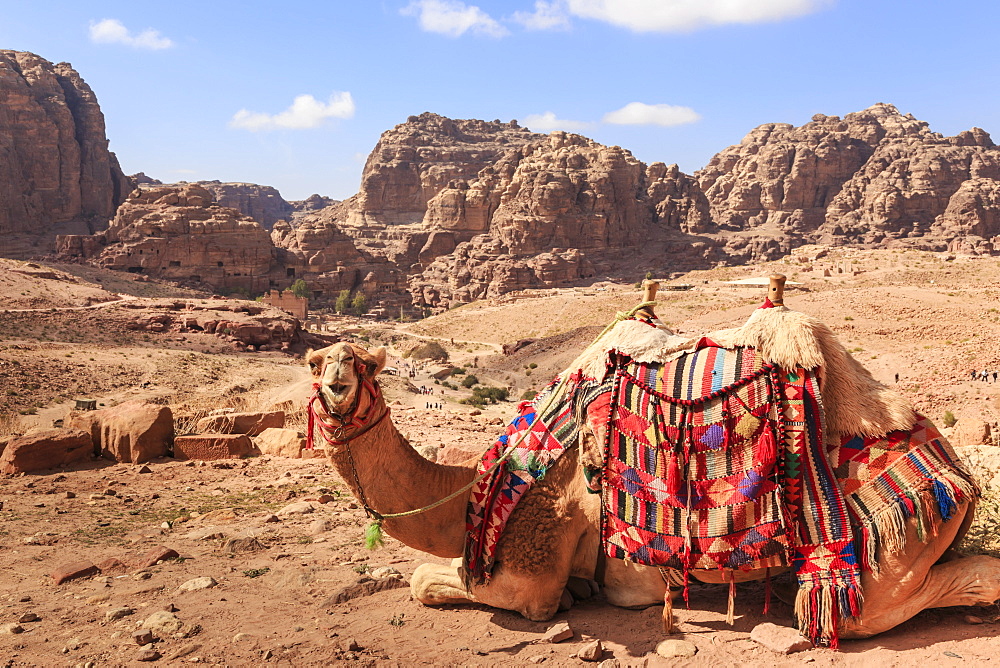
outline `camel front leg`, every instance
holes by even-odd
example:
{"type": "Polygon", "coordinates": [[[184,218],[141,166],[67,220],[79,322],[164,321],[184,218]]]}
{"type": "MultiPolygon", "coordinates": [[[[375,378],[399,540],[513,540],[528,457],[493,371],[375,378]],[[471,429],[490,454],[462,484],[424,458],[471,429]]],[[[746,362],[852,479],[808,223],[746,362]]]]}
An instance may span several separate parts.
{"type": "Polygon", "coordinates": [[[558,610],[566,582],[557,578],[547,578],[515,573],[498,568],[488,585],[473,585],[471,591],[464,587],[461,570],[461,559],[455,559],[451,565],[423,564],[416,569],[411,579],[411,592],[415,599],[428,606],[467,603],[476,603],[517,612],[532,621],[545,621],[551,619],[558,610]]]}
{"type": "Polygon", "coordinates": [[[972,514],[974,506],[967,503],[960,506],[957,516],[939,525],[939,533],[923,544],[917,538],[915,519],[907,519],[906,548],[894,555],[880,555],[879,561],[881,569],[878,578],[867,572],[862,577],[864,600],[862,615],[859,620],[845,621],[841,629],[841,638],[856,638],[869,637],[895,627],[925,609],[940,607],[984,605],[1000,599],[1000,559],[984,556],[961,557],[945,563],[935,564],[953,543],[963,524],[963,513],[972,514]]]}
{"type": "Polygon", "coordinates": [[[448,566],[426,563],[418,566],[411,579],[411,593],[416,600],[428,606],[474,602],[475,598],[465,587],[460,573],[461,559],[456,559],[448,566]]]}

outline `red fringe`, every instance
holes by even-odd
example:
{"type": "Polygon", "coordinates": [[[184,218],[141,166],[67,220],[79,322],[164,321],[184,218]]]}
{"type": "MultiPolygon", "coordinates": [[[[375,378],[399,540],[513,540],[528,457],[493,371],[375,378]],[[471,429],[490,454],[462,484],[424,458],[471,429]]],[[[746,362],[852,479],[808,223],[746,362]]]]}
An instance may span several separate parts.
{"type": "Polygon", "coordinates": [[[765,594],[763,610],[764,616],[769,614],[772,589],[770,574],[770,568],[766,566],[765,573],[765,594]]]}

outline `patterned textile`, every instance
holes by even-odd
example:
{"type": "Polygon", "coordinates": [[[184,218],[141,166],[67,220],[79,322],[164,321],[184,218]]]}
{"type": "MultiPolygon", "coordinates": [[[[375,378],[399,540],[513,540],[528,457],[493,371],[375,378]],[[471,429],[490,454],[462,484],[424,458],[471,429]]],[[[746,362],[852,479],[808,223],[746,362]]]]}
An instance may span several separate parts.
{"type": "Polygon", "coordinates": [[[964,469],[950,445],[927,418],[920,416],[910,431],[895,431],[880,437],[845,436],[829,448],[828,457],[839,483],[844,490],[852,521],[858,530],[863,568],[878,573],[878,549],[897,551],[903,547],[905,520],[913,516],[917,521],[918,538],[923,541],[928,533],[934,535],[938,521],[946,521],[952,517],[960,501],[978,498],[979,491],[970,475],[964,469]]]}
{"type": "Polygon", "coordinates": [[[464,558],[464,575],[467,584],[488,582],[492,574],[497,545],[508,519],[520,499],[538,479],[542,478],[563,452],[577,441],[579,427],[573,418],[571,403],[565,400],[565,388],[557,379],[533,401],[520,403],[518,414],[491,448],[485,453],[478,466],[477,476],[483,476],[472,489],[468,509],[464,558]]]}
{"type": "Polygon", "coordinates": [[[816,643],[835,644],[837,619],[860,614],[860,581],[847,505],[825,456],[819,391],[813,375],[800,369],[789,373],[761,363],[753,349],[725,349],[709,345],[661,366],[620,359],[610,414],[603,486],[604,508],[602,534],[607,555],[661,568],[748,570],[792,564],[799,576],[802,631],[816,643]]]}
{"type": "Polygon", "coordinates": [[[666,364],[638,363],[611,350],[605,381],[571,375],[564,384],[555,381],[534,402],[520,404],[519,414],[478,465],[482,479],[471,490],[464,561],[466,584],[489,582],[499,538],[517,502],[577,438],[580,421],[607,427],[603,469],[583,467],[590,490],[602,494],[602,539],[608,556],[683,571],[702,569],[750,570],[786,565],[794,567],[800,584],[795,608],[801,632],[817,644],[837,645],[838,620],[861,614],[860,567],[877,573],[879,553],[896,553],[904,547],[906,520],[915,517],[921,541],[955,513],[957,504],[980,493],[946,441],[926,418],[920,417],[911,429],[871,438],[849,436],[824,439],[824,411],[816,377],[812,371],[779,369],[763,363],[752,348],[724,349],[704,338],[697,349],[666,364]]]}
{"type": "Polygon", "coordinates": [[[603,538],[607,555],[657,567],[749,569],[783,565],[788,547],[776,468],[774,393],[770,368],[762,365],[752,350],[707,347],[665,365],[626,362],[619,370],[611,409],[608,450],[605,457],[603,538]],[[761,447],[770,441],[769,452],[761,447]]]}

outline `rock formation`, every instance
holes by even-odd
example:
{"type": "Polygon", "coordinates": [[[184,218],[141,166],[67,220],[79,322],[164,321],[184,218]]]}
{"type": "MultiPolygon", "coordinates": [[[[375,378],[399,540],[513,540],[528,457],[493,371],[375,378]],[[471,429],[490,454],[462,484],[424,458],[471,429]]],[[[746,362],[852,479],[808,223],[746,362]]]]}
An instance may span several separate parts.
{"type": "Polygon", "coordinates": [[[283,198],[278,190],[270,186],[247,183],[223,183],[219,181],[201,181],[196,184],[211,192],[218,206],[232,208],[257,221],[265,230],[270,230],[278,220],[288,220],[295,210],[294,206],[283,198]]]}
{"type": "Polygon", "coordinates": [[[481,169],[495,162],[509,149],[544,140],[544,135],[539,135],[519,126],[515,120],[505,124],[499,121],[455,120],[426,112],[383,133],[367,161],[362,176],[361,188],[352,207],[349,222],[393,224],[417,223],[423,220],[428,201],[455,179],[470,180],[476,177],[481,169]]]}
{"type": "Polygon", "coordinates": [[[222,291],[244,290],[248,293],[259,293],[271,287],[269,273],[274,265],[274,250],[268,233],[255,221],[236,210],[215,205],[211,192],[197,185],[190,184],[182,186],[162,186],[134,191],[122,205],[108,230],[95,239],[64,236],[58,238],[58,251],[64,255],[90,255],[102,245],[96,263],[107,268],[163,278],[207,284],[222,291]]]}
{"type": "Polygon", "coordinates": [[[115,155],[108,150],[103,116],[94,93],[75,70],[67,63],[54,64],[32,53],[0,50],[0,153],[0,254],[11,258],[49,252],[55,232],[91,233],[104,229],[120,203],[132,188],[119,166],[115,155]]]}
{"type": "MultiPolygon", "coordinates": [[[[708,213],[708,203],[693,179],[672,166],[656,163],[648,167],[622,148],[604,146],[578,135],[555,132],[542,141],[507,152],[499,163],[481,170],[477,179],[471,182],[456,180],[429,202],[424,224],[459,233],[489,232],[458,243],[454,251],[427,264],[420,276],[412,277],[409,288],[417,305],[437,307],[484,297],[491,297],[519,289],[568,285],[594,277],[599,269],[614,271],[623,267],[625,257],[642,244],[662,244],[671,239],[715,229],[708,213]],[[617,262],[608,256],[619,250],[617,262]]],[[[700,250],[689,244],[689,250],[674,258],[699,257],[700,250]]]]}
{"type": "Polygon", "coordinates": [[[970,238],[957,242],[958,247],[991,249],[989,238],[997,234],[994,198],[996,179],[1000,178],[1000,154],[987,133],[977,127],[950,138],[931,131],[927,123],[901,113],[891,105],[881,103],[842,118],[817,114],[811,122],[797,128],[787,124],[766,124],[750,132],[740,144],[721,151],[696,176],[710,204],[712,216],[722,229],[741,232],[726,244],[727,253],[739,257],[741,249],[755,248],[743,257],[771,257],[807,242],[906,245],[943,251],[957,236],[970,238]]]}
{"type": "Polygon", "coordinates": [[[426,112],[384,132],[364,167],[360,192],[341,202],[315,195],[291,204],[265,185],[212,183],[144,186],[124,203],[106,234],[60,237],[64,254],[99,258],[105,266],[255,293],[286,288],[299,277],[307,281],[313,306],[330,305],[341,291],[361,292],[384,309],[408,306],[433,310],[522,289],[565,286],[606,277],[633,281],[649,269],[660,276],[720,264],[735,264],[777,258],[806,243],[903,245],[971,253],[993,253],[1000,244],[1000,153],[986,132],[976,128],[948,138],[930,130],[927,124],[884,103],[842,117],[818,115],[801,127],[775,122],[753,129],[739,145],[725,149],[693,176],[660,161],[646,166],[627,150],[561,131],[541,136],[510,122],[450,119],[426,112]]]}

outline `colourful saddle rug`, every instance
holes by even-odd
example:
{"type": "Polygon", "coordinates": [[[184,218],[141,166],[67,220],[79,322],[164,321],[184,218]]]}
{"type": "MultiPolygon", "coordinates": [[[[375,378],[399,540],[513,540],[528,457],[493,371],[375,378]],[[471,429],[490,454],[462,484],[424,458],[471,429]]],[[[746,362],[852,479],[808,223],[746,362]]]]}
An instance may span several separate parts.
{"type": "Polygon", "coordinates": [[[802,610],[808,637],[817,643],[836,644],[836,625],[829,620],[860,614],[860,574],[846,502],[825,456],[819,389],[812,374],[801,369],[788,372],[760,362],[753,349],[707,346],[666,364],[636,363],[624,357],[617,362],[614,394],[611,400],[603,482],[603,539],[607,555],[651,566],[676,568],[686,573],[693,569],[751,570],[790,565],[796,569],[801,589],[809,593],[802,610]]]}
{"type": "Polygon", "coordinates": [[[839,620],[860,615],[862,596],[860,578],[861,567],[877,573],[879,551],[897,552],[904,545],[905,519],[915,516],[920,532],[934,534],[938,522],[950,519],[960,501],[977,497],[977,489],[951,449],[929,421],[921,417],[912,428],[873,438],[846,436],[826,439],[821,395],[815,373],[802,369],[786,370],[761,362],[753,348],[724,349],[705,339],[700,348],[666,363],[640,363],[611,351],[605,380],[571,377],[567,383],[554,383],[534,402],[521,404],[519,414],[478,465],[482,478],[473,489],[469,505],[464,570],[468,584],[489,582],[500,536],[519,499],[577,439],[580,421],[585,418],[608,427],[602,470],[584,471],[602,497],[602,538],[606,555],[651,566],[673,568],[686,572],[693,569],[749,570],[791,565],[800,583],[795,609],[801,632],[815,643],[836,646],[839,620]]]}
{"type": "Polygon", "coordinates": [[[521,402],[519,412],[493,446],[484,453],[477,469],[478,482],[472,487],[468,509],[463,573],[467,585],[487,583],[492,574],[499,539],[517,503],[536,481],[541,478],[567,448],[577,442],[578,424],[572,417],[572,406],[561,397],[551,395],[562,390],[557,379],[532,402],[521,402]]]}

